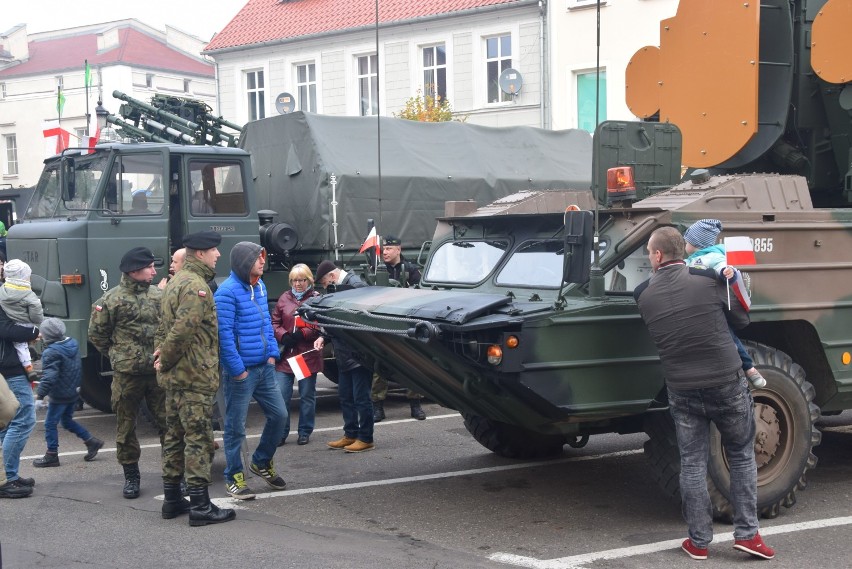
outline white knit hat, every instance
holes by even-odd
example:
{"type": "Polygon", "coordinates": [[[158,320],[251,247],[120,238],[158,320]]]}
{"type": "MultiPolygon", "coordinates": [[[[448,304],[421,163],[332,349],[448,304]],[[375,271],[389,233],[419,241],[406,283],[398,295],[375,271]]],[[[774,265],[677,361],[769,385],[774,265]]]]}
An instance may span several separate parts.
{"type": "Polygon", "coordinates": [[[18,259],[12,259],[7,262],[4,267],[5,279],[12,284],[22,284],[27,285],[29,284],[32,271],[28,264],[18,259]]]}

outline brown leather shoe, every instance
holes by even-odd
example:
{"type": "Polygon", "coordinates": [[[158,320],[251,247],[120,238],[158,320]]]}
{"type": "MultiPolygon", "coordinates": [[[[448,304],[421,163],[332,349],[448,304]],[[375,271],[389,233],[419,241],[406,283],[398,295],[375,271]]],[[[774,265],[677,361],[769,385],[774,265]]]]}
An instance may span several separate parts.
{"type": "Polygon", "coordinates": [[[342,449],[356,442],[356,439],[344,436],[340,439],[332,442],[327,442],[327,446],[333,449],[342,449]]]}
{"type": "Polygon", "coordinates": [[[360,440],[355,440],[353,443],[343,448],[346,453],[355,453],[368,451],[374,449],[375,447],[374,443],[370,443],[364,442],[360,440]]]}

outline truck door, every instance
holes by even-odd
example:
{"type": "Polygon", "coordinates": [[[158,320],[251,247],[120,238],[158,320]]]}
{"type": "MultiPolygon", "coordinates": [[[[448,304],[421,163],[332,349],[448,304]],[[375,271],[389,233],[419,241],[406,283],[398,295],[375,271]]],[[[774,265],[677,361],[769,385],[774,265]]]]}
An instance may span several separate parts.
{"type": "Polygon", "coordinates": [[[166,275],[169,262],[168,237],[169,226],[168,177],[168,152],[164,149],[154,149],[150,151],[127,154],[117,154],[105,180],[103,193],[97,206],[101,210],[94,213],[90,221],[87,241],[91,292],[93,300],[119,283],[121,275],[119,268],[120,259],[130,249],[136,247],[147,247],[153,252],[158,275],[155,279],[155,284],[166,275]]]}

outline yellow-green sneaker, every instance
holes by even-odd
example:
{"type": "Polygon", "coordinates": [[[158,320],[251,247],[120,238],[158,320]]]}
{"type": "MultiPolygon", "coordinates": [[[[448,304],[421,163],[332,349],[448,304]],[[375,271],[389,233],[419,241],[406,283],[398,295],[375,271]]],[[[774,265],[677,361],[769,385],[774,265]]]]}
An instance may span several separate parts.
{"type": "Polygon", "coordinates": [[[229,495],[240,500],[247,500],[254,499],[256,496],[254,492],[247,486],[243,472],[239,472],[234,474],[232,481],[226,478],[226,490],[229,495]]]}
{"type": "Polygon", "coordinates": [[[262,468],[254,463],[250,463],[250,471],[263,478],[270,487],[277,490],[284,490],[286,487],[286,483],[276,472],[271,459],[267,466],[262,468]]]}

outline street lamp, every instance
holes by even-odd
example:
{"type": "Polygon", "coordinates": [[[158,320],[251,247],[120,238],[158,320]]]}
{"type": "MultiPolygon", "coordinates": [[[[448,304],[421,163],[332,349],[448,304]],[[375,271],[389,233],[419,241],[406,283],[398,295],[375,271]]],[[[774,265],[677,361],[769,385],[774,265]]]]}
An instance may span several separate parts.
{"type": "Polygon", "coordinates": [[[102,105],[102,101],[99,100],[95,109],[96,116],[98,129],[104,129],[107,124],[107,118],[110,114],[108,110],[102,105]]]}

